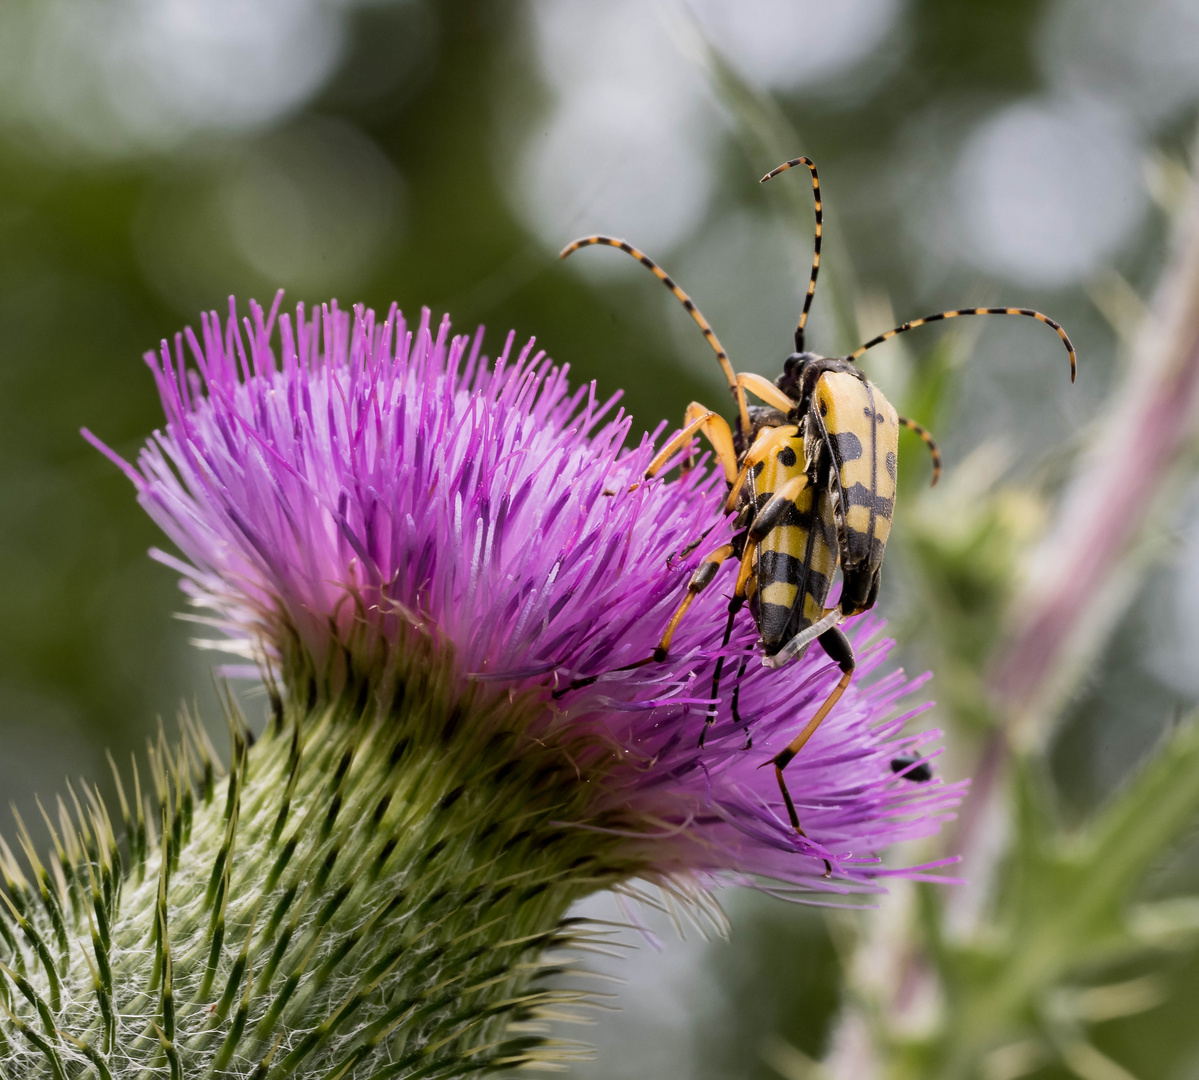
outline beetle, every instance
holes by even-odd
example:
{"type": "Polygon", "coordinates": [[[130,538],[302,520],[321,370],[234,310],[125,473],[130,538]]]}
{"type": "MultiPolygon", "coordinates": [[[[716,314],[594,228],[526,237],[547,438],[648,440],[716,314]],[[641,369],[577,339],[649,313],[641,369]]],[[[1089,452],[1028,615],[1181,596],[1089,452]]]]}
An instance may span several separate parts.
{"type": "MultiPolygon", "coordinates": [[[[874,607],[896,498],[899,427],[911,428],[926,444],[933,458],[933,485],[941,473],[941,454],[930,434],[918,423],[900,415],[855,363],[866,351],[896,336],[929,323],[969,315],[1002,314],[1034,318],[1055,330],[1069,354],[1072,383],[1077,369],[1075,346],[1059,323],[1034,309],[1003,307],[947,310],[909,321],[871,339],[844,357],[825,357],[805,349],[805,329],[819,273],[823,226],[818,170],[809,158],[798,156],[763,175],[762,183],[798,165],[810,171],[815,205],[815,239],[812,266],[791,352],[774,383],[756,374],[735,372],[724,348],[691,298],[648,256],[624,240],[601,235],[584,236],[563,248],[560,259],[591,245],[614,246],[641,262],[673,293],[696,322],[722,368],[737,408],[736,431],[718,414],[694,401],[687,408],[682,428],[651,461],[642,479],[649,482],[700,433],[710,442],[729,486],[724,512],[736,514],[732,539],[702,558],[652,657],[630,666],[666,659],[674,634],[697,595],[712,583],[724,561],[737,560],[738,570],[723,640],[727,647],[738,612],[747,605],[758,631],[763,664],[776,669],[803,655],[814,640],[839,667],[842,675],[812,718],[786,747],[764,764],[772,764],[791,825],[805,835],[783,773],[848,688],[856,666],[853,649],[839,623],[874,607]],[[833,608],[825,605],[838,567],[841,573],[841,593],[833,608]],[[747,392],[765,404],[750,407],[747,392]]],[[[719,657],[713,674],[712,699],[700,744],[715,716],[724,657],[719,657]]],[[[928,772],[897,758],[892,770],[917,782],[928,772]]],[[[745,654],[733,689],[732,712],[739,723],[738,692],[749,654],[745,654]]],[[[568,690],[596,681],[593,677],[574,681],[568,690]]]]}
{"type": "Polygon", "coordinates": [[[905,752],[896,756],[890,763],[890,767],[893,773],[902,775],[908,780],[914,783],[928,783],[933,777],[933,770],[929,760],[920,758],[916,753],[905,752]]]}

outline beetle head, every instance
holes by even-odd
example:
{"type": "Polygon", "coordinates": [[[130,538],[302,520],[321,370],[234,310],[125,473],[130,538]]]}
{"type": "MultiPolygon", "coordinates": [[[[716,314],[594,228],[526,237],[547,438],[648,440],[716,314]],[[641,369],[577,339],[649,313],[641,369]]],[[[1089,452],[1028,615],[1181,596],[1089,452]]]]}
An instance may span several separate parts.
{"type": "Polygon", "coordinates": [[[805,374],[813,364],[823,358],[813,352],[793,352],[784,362],[782,374],[776,379],[776,386],[791,399],[798,402],[805,397],[805,391],[810,394],[811,386],[805,387],[805,374]]]}

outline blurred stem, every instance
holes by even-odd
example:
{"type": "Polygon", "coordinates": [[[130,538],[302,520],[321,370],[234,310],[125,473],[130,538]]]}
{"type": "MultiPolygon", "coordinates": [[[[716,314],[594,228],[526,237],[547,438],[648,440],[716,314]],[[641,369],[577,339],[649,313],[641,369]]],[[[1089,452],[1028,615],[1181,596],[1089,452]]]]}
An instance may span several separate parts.
{"type": "Polygon", "coordinates": [[[1110,395],[1090,446],[1064,490],[1054,527],[1029,562],[1025,583],[1009,610],[1007,634],[991,673],[991,691],[1001,723],[984,743],[969,806],[955,840],[972,876],[985,883],[994,874],[994,859],[984,856],[978,830],[994,800],[1003,800],[1009,756],[1040,751],[1051,733],[1051,722],[1126,609],[1146,564],[1136,551],[1174,505],[1177,493],[1194,468],[1185,448],[1192,442],[1196,399],[1199,394],[1199,182],[1194,181],[1176,230],[1173,255],[1162,278],[1124,377],[1110,395]]]}
{"type": "Polygon", "coordinates": [[[1199,395],[1199,183],[1193,182],[1188,203],[1178,223],[1173,256],[1164,274],[1124,376],[1095,427],[1095,438],[1064,492],[1055,527],[1031,560],[1026,583],[1013,606],[1007,642],[1000,652],[991,681],[1013,739],[1021,745],[1041,746],[1048,734],[1048,724],[1127,606],[1140,561],[1130,557],[1149,531],[1173,505],[1181,482],[1194,471],[1185,449],[1192,442],[1196,400],[1199,395]]]}
{"type": "Polygon", "coordinates": [[[1028,574],[1010,609],[988,684],[998,721],[979,749],[974,785],[952,845],[962,854],[967,885],[944,895],[944,911],[928,930],[938,969],[899,937],[889,947],[907,949],[896,985],[922,980],[943,1001],[939,1018],[923,1036],[904,1030],[900,1001],[878,996],[846,1012],[844,1029],[861,1032],[863,1016],[872,1019],[873,1067],[862,1070],[863,1054],[832,1053],[831,1075],[849,1080],[881,1075],[957,1079],[977,1074],[985,1052],[1035,1031],[1046,993],[1085,964],[1100,964],[1131,944],[1121,927],[1122,906],[1143,874],[1188,827],[1199,807],[1199,741],[1192,727],[1178,735],[1090,827],[1086,843],[1068,848],[1039,800],[1044,787],[1038,771],[1053,719],[1123,614],[1146,567],[1146,540],[1175,505],[1177,493],[1194,469],[1188,453],[1199,389],[1199,183],[1192,179],[1190,198],[1179,218],[1171,257],[1124,375],[1095,426],[1093,441],[1065,488],[1053,528],[1028,563],[1028,574]]]}

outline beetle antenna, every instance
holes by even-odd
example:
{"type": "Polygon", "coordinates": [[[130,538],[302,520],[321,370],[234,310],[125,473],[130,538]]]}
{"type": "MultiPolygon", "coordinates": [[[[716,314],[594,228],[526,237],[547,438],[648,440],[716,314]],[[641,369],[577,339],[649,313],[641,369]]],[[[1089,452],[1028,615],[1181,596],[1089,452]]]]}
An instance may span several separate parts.
{"type": "Polygon", "coordinates": [[[899,424],[915,433],[926,445],[931,455],[933,470],[930,487],[935,487],[942,473],[942,457],[938,445],[927,429],[918,423],[904,416],[896,417],[899,424]]]}
{"type": "Polygon", "coordinates": [[[817,169],[810,158],[802,156],[786,162],[772,170],[760,179],[759,183],[764,183],[775,176],[798,165],[805,165],[811,172],[814,199],[815,219],[815,233],[813,261],[807,290],[802,309],[795,332],[795,346],[797,352],[804,352],[805,327],[814,294],[820,263],[822,236],[822,203],[817,169]]]}
{"type": "Polygon", "coordinates": [[[1069,337],[1060,324],[1045,314],[1032,309],[1009,307],[981,308],[963,309],[945,311],[907,322],[866,342],[848,356],[849,361],[856,361],[863,353],[877,345],[898,335],[927,323],[964,316],[977,315],[1015,315],[1033,318],[1048,325],[1055,330],[1068,352],[1071,371],[1071,382],[1075,381],[1077,365],[1075,349],[1069,337]]]}
{"type": "Polygon", "coordinates": [[[746,438],[751,430],[745,393],[738,381],[726,352],[705,318],[689,296],[653,260],[624,240],[601,235],[592,235],[575,240],[562,249],[558,258],[564,259],[578,249],[593,245],[603,245],[617,248],[633,257],[650,270],[678,299],[700,328],[706,340],[715,353],[729,384],[730,391],[738,404],[740,432],[746,438]]]}

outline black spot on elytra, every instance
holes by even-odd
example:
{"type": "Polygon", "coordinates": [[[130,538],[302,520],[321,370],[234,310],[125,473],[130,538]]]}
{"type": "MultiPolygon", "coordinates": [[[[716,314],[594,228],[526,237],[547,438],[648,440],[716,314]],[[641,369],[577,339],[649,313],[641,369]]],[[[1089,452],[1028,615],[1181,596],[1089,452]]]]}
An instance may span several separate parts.
{"type": "Polygon", "coordinates": [[[892,517],[894,501],[867,488],[859,482],[849,488],[843,489],[846,506],[862,506],[874,513],[888,519],[892,517]]]}
{"type": "Polygon", "coordinates": [[[786,446],[778,453],[777,458],[780,464],[787,468],[793,467],[797,462],[797,456],[794,450],[791,446],[786,446]]]}
{"type": "Polygon", "coordinates": [[[858,460],[862,457],[863,449],[861,441],[854,432],[840,432],[830,435],[838,460],[842,462],[858,460]]]}
{"type": "Polygon", "coordinates": [[[885,459],[885,466],[888,474],[894,482],[897,477],[897,463],[896,454],[892,451],[887,451],[885,459]]]}

